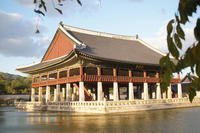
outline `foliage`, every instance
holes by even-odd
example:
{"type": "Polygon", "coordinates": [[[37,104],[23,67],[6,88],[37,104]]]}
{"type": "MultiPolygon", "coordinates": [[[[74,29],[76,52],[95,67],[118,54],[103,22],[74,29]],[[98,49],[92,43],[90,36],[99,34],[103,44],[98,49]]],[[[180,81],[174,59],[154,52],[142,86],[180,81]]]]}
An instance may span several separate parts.
{"type": "MultiPolygon", "coordinates": [[[[35,5],[36,9],[35,7],[34,12],[38,14],[39,15],[45,16],[46,11],[47,13],[46,0],[33,0],[33,2],[36,6],[35,5]]],[[[64,0],[52,0],[52,3],[53,7],[58,13],[63,14],[63,13],[61,9],[58,8],[62,6],[63,6],[63,1],[66,1],[64,0]]],[[[79,0],[74,0],[81,6],[82,6],[82,2],[79,0]]],[[[38,27],[38,23],[36,27],[37,28],[36,33],[39,33],[40,32],[38,27]]]]}
{"type": "Polygon", "coordinates": [[[9,74],[5,73],[0,73],[0,94],[28,94],[26,93],[30,92],[31,84],[31,78],[23,77],[9,74]]]}
{"type": "Polygon", "coordinates": [[[182,46],[185,39],[185,33],[182,27],[182,26],[187,24],[188,21],[189,23],[189,17],[192,17],[193,14],[196,13],[197,9],[200,5],[200,0],[180,0],[178,8],[178,12],[179,13],[175,14],[175,18],[169,21],[167,27],[167,44],[169,52],[168,54],[160,59],[161,73],[161,88],[166,91],[167,86],[169,86],[170,81],[170,77],[171,79],[173,73],[178,73],[182,70],[189,67],[191,71],[187,74],[188,79],[191,81],[191,84],[187,87],[190,101],[192,102],[193,99],[196,94],[196,90],[200,90],[200,57],[200,18],[197,18],[196,22],[196,26],[194,28],[194,35],[196,40],[195,41],[186,51],[183,55],[180,55],[180,51],[182,50],[182,46]],[[170,60],[170,55],[174,57],[174,62],[171,58],[170,60]],[[197,75],[195,76],[190,76],[192,75],[197,75]]]}

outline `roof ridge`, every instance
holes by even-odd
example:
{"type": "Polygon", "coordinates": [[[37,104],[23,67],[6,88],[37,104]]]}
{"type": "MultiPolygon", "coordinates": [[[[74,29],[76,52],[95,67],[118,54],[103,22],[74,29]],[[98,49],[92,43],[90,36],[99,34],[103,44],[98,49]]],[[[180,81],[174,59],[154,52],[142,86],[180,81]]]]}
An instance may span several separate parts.
{"type": "Polygon", "coordinates": [[[121,35],[110,33],[97,31],[85,29],[84,28],[80,28],[67,25],[61,23],[60,25],[67,30],[73,31],[76,32],[88,34],[93,35],[112,38],[118,39],[129,40],[137,40],[137,36],[138,35],[134,36],[121,35]]]}

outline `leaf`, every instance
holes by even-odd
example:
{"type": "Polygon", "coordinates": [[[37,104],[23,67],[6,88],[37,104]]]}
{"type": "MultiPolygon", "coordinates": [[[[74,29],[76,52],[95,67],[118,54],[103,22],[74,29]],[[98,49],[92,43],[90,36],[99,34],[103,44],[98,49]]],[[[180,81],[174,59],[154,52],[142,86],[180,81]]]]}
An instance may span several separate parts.
{"type": "Polygon", "coordinates": [[[196,92],[195,88],[189,87],[187,89],[187,94],[188,92],[190,102],[192,102],[195,96],[196,96],[196,92]]]}
{"type": "Polygon", "coordinates": [[[169,35],[167,38],[168,49],[169,51],[172,55],[174,57],[175,57],[177,60],[179,56],[179,52],[172,39],[169,35]]]}
{"type": "Polygon", "coordinates": [[[36,4],[37,2],[37,0],[34,0],[33,3],[36,4]]]}
{"type": "Polygon", "coordinates": [[[82,4],[80,0],[77,0],[78,3],[81,7],[82,5],[82,4]]]}
{"type": "Polygon", "coordinates": [[[185,34],[180,25],[179,23],[176,27],[176,29],[178,36],[184,40],[185,40],[185,34]]]}
{"type": "Polygon", "coordinates": [[[200,63],[196,64],[196,73],[200,78],[200,64],[198,64],[200,63]]]}
{"type": "Polygon", "coordinates": [[[174,19],[170,20],[167,26],[167,31],[168,35],[171,34],[171,33],[173,29],[173,25],[172,24],[174,23],[174,19]]]}
{"type": "Polygon", "coordinates": [[[45,15],[42,11],[34,9],[34,12],[38,14],[42,14],[44,17],[45,15]]]}
{"type": "Polygon", "coordinates": [[[180,49],[182,49],[182,43],[178,35],[175,33],[174,35],[174,39],[177,47],[180,49]]]}
{"type": "Polygon", "coordinates": [[[54,9],[56,10],[61,14],[62,14],[62,10],[61,10],[57,8],[54,9]]]}
{"type": "Polygon", "coordinates": [[[196,40],[200,41],[200,18],[198,18],[196,23],[196,27],[194,29],[194,35],[196,39],[196,40]]]}
{"type": "Polygon", "coordinates": [[[44,1],[42,0],[41,1],[42,7],[43,7],[46,12],[47,10],[47,9],[44,1]]]}

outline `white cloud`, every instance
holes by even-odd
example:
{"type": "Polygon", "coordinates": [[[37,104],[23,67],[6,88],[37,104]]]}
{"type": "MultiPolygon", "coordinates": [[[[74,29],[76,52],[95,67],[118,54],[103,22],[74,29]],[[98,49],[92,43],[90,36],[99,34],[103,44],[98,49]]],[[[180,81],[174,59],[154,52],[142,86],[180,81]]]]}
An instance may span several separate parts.
{"type": "MultiPolygon", "coordinates": [[[[11,56],[38,57],[42,56],[41,53],[46,46],[47,48],[47,43],[48,45],[50,41],[48,40],[44,34],[40,34],[39,36],[36,36],[35,31],[35,23],[30,22],[32,21],[25,20],[22,18],[24,17],[19,14],[15,13],[8,13],[0,11],[1,24],[0,27],[0,54],[6,56],[11,56]],[[37,41],[37,40],[39,40],[41,41],[37,41]]],[[[40,26],[41,30],[46,31],[44,30],[48,30],[43,26],[40,26]]]]}
{"type": "MultiPolygon", "coordinates": [[[[149,44],[165,53],[169,52],[168,51],[166,37],[167,37],[167,33],[166,29],[167,23],[165,23],[152,37],[146,38],[145,39],[149,44]]],[[[186,27],[186,25],[183,29],[185,33],[186,36],[185,37],[186,39],[182,41],[183,45],[183,47],[181,53],[185,52],[187,48],[191,46],[194,42],[195,40],[193,32],[193,27],[186,27]]]]}

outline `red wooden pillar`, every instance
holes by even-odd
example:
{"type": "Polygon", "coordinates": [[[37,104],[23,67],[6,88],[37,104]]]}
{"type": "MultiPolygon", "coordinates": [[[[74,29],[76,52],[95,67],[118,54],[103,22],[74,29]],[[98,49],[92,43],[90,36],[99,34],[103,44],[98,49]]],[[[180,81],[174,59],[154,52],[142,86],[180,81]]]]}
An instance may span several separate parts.
{"type": "Polygon", "coordinates": [[[83,80],[83,69],[82,65],[80,65],[79,70],[80,78],[82,82],[83,80]]]}
{"type": "Polygon", "coordinates": [[[113,76],[116,77],[117,75],[117,69],[115,68],[113,68],[113,76]]]}

